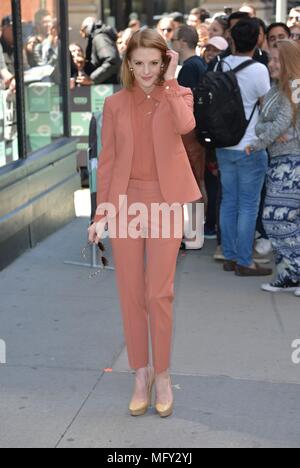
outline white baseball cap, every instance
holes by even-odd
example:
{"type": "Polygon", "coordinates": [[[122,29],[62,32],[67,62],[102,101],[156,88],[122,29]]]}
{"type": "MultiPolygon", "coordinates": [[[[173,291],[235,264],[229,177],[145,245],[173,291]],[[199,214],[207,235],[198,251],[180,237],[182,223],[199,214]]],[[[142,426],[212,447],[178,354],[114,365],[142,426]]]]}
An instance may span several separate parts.
{"type": "Polygon", "coordinates": [[[221,51],[224,51],[228,49],[229,45],[227,41],[222,37],[220,36],[219,36],[211,38],[208,42],[207,45],[208,46],[210,45],[221,51]]]}

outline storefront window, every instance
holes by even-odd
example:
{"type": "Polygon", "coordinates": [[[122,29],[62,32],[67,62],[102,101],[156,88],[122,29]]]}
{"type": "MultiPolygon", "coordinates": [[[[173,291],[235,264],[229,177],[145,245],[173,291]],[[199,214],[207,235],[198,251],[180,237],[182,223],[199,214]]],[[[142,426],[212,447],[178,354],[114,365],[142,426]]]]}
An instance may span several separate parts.
{"type": "Polygon", "coordinates": [[[25,92],[27,148],[29,153],[35,151],[48,145],[63,135],[63,103],[61,87],[60,58],[61,49],[60,38],[60,24],[58,0],[52,0],[44,1],[42,10],[40,1],[32,1],[30,8],[28,0],[22,0],[22,23],[24,48],[23,53],[25,92]]]}
{"type": "Polygon", "coordinates": [[[10,2],[1,2],[0,9],[0,97],[0,167],[18,159],[18,146],[16,120],[16,105],[14,72],[13,31],[13,24],[10,6],[10,2]]]}

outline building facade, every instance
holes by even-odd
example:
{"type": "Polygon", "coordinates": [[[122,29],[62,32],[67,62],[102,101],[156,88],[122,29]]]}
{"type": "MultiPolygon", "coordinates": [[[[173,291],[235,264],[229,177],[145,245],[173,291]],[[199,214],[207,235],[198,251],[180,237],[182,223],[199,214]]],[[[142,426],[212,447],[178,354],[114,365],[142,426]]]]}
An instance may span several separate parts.
{"type": "MultiPolygon", "coordinates": [[[[223,11],[225,6],[230,7],[234,10],[239,8],[244,0],[230,0],[227,2],[223,0],[152,0],[154,1],[145,0],[70,0],[69,4],[70,12],[70,22],[72,26],[71,38],[75,39],[80,23],[84,17],[92,15],[104,19],[104,21],[115,26],[118,30],[122,30],[126,27],[131,14],[135,12],[143,24],[154,25],[153,17],[162,15],[166,12],[177,11],[183,12],[186,14],[193,8],[200,6],[207,9],[212,13],[223,11]]],[[[255,0],[251,2],[256,6],[259,16],[267,21],[271,21],[273,15],[274,15],[276,0],[263,0],[259,1],[255,0]]]]}

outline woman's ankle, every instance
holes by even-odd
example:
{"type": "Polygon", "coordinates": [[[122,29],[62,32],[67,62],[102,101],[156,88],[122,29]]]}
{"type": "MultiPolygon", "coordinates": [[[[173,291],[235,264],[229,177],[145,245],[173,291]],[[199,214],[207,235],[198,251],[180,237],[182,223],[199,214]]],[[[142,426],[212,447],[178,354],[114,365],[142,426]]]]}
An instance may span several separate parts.
{"type": "Polygon", "coordinates": [[[147,367],[136,369],[135,372],[136,376],[138,379],[143,378],[148,378],[150,374],[151,370],[151,369],[148,365],[147,367]]]}
{"type": "Polygon", "coordinates": [[[168,369],[167,371],[161,372],[158,374],[156,372],[155,376],[156,380],[162,381],[166,381],[170,380],[170,373],[168,369]]]}

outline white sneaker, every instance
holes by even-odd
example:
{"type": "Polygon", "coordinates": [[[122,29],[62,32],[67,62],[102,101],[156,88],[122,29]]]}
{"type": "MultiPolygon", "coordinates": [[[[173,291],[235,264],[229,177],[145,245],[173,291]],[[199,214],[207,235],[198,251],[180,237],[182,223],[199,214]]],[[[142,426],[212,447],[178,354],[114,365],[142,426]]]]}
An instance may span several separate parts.
{"type": "Polygon", "coordinates": [[[218,246],[214,255],[214,260],[217,261],[225,261],[225,255],[224,257],[222,246],[218,246]]]}
{"type": "Polygon", "coordinates": [[[258,264],[261,265],[269,264],[271,262],[270,258],[269,258],[264,255],[259,254],[256,250],[254,250],[253,255],[253,261],[258,264]]]}
{"type": "Polygon", "coordinates": [[[300,288],[298,288],[295,292],[295,296],[298,297],[300,297],[300,288]]]}
{"type": "Polygon", "coordinates": [[[269,255],[272,251],[272,244],[270,240],[262,238],[261,238],[257,240],[255,245],[255,249],[260,255],[265,256],[269,255]]]}

